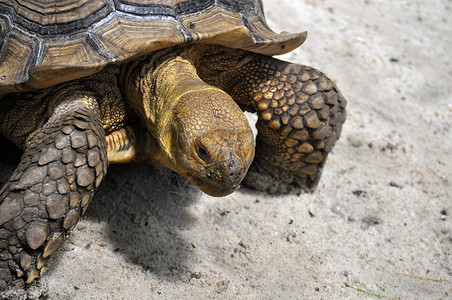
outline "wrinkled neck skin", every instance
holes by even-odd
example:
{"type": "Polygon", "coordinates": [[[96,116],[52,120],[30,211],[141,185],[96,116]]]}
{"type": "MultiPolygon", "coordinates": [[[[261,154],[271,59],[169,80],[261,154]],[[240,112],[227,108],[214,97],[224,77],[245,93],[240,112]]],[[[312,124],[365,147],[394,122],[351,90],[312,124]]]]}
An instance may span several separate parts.
{"type": "Polygon", "coordinates": [[[183,49],[175,48],[157,52],[151,56],[139,61],[128,64],[123,70],[124,91],[130,104],[142,120],[148,130],[158,143],[159,159],[168,167],[189,179],[202,190],[211,196],[224,196],[237,189],[254,157],[254,142],[251,130],[246,118],[236,103],[223,91],[202,81],[198,76],[191,60],[187,59],[183,49]]]}

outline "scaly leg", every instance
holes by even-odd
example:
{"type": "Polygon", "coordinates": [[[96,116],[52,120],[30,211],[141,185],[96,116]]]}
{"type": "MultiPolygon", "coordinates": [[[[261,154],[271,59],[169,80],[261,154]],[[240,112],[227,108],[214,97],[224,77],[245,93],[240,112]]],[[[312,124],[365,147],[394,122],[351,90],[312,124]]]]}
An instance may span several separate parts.
{"type": "Polygon", "coordinates": [[[86,209],[95,191],[106,173],[108,163],[106,150],[105,135],[100,119],[97,103],[92,97],[75,93],[69,96],[64,97],[40,132],[28,142],[20,163],[9,180],[0,192],[0,290],[17,285],[22,286],[24,282],[29,284],[41,272],[48,257],[64,242],[67,233],[77,222],[86,209]]]}
{"type": "Polygon", "coordinates": [[[243,109],[250,110],[258,113],[258,120],[257,124],[258,132],[255,158],[251,167],[243,182],[246,186],[271,193],[285,193],[292,192],[299,193],[300,189],[310,192],[316,187],[328,154],[333,147],[340,134],[342,125],[346,116],[345,111],[346,101],[337,88],[324,74],[312,68],[279,60],[271,57],[260,55],[256,55],[247,62],[235,70],[223,72],[215,81],[219,85],[237,101],[243,109]]]}

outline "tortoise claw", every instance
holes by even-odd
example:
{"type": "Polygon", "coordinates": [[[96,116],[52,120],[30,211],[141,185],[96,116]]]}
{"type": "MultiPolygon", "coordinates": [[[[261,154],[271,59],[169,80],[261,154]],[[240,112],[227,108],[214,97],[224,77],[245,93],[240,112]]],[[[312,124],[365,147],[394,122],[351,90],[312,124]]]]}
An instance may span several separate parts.
{"type": "Polygon", "coordinates": [[[48,260],[48,257],[44,258],[45,257],[41,256],[38,261],[37,268],[39,270],[43,268],[48,260]]]}
{"type": "Polygon", "coordinates": [[[38,272],[34,267],[29,273],[28,279],[27,279],[26,283],[29,284],[34,281],[34,279],[38,276],[38,272]]]}

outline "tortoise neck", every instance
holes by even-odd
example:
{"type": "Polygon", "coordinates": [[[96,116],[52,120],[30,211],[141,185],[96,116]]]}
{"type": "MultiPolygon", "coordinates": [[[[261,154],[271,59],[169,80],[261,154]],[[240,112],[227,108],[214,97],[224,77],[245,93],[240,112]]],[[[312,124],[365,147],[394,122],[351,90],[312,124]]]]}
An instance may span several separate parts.
{"type": "Polygon", "coordinates": [[[122,77],[123,86],[127,100],[135,111],[140,117],[153,137],[156,138],[162,150],[170,160],[172,156],[170,148],[173,144],[171,131],[171,127],[178,113],[183,113],[185,103],[189,97],[182,97],[192,92],[198,92],[208,90],[220,90],[203,82],[197,74],[196,69],[190,60],[183,57],[183,50],[179,49],[169,48],[155,53],[138,62],[132,62],[123,68],[122,77]]]}

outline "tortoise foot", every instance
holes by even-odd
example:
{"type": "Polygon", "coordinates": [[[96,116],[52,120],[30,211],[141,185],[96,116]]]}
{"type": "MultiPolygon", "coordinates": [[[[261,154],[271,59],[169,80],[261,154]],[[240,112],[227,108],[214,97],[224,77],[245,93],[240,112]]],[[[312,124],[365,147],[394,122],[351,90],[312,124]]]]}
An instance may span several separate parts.
{"type": "Polygon", "coordinates": [[[99,185],[106,172],[107,164],[105,138],[96,107],[90,105],[86,99],[69,99],[58,106],[50,119],[38,134],[29,142],[18,166],[0,192],[0,290],[14,289],[26,287],[44,271],[47,260],[63,243],[68,232],[84,213],[95,190],[99,185]]]}
{"type": "Polygon", "coordinates": [[[286,168],[274,167],[268,166],[268,161],[263,160],[263,163],[257,159],[255,159],[242,183],[245,186],[252,189],[266,192],[270,194],[299,194],[303,192],[310,193],[314,192],[322,173],[322,169],[319,165],[313,166],[308,170],[300,171],[290,171],[286,168]],[[306,171],[311,172],[308,175],[306,171]]]}

